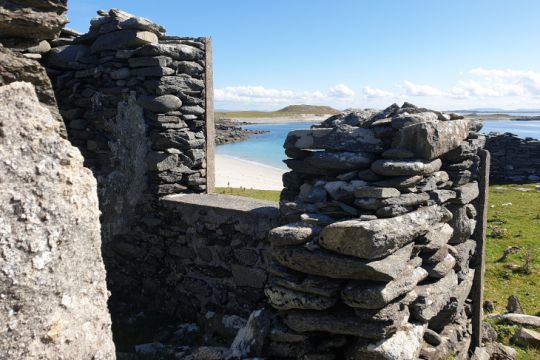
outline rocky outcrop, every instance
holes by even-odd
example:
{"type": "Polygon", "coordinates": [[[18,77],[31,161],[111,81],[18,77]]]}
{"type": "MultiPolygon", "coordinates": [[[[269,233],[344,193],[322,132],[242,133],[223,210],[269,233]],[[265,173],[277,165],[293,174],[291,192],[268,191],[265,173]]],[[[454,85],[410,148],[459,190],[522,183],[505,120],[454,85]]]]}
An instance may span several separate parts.
{"type": "Polygon", "coordinates": [[[25,81],[33,84],[38,97],[39,101],[48,108],[53,117],[57,120],[62,128],[62,133],[65,133],[63,122],[58,109],[53,89],[49,78],[45,70],[37,60],[30,59],[19,53],[14,52],[0,44],[0,85],[6,85],[16,81],[25,81]]]}
{"type": "Polygon", "coordinates": [[[294,346],[284,341],[273,341],[266,347],[270,356],[334,359],[336,354],[344,354],[344,359],[442,359],[453,355],[463,359],[471,342],[470,295],[477,263],[473,261],[476,247],[474,236],[478,213],[480,156],[485,139],[477,133],[477,125],[454,114],[441,114],[406,103],[401,107],[394,105],[380,112],[368,110],[346,112],[332,117],[311,130],[299,130],[289,133],[284,145],[288,159],[284,161],[292,171],[283,175],[285,189],[281,193],[280,209],[284,225],[272,230],[269,237],[276,270],[272,270],[265,291],[269,304],[279,312],[278,317],[291,332],[306,337],[295,341],[294,346]],[[316,333],[337,345],[333,351],[321,351],[312,345],[321,340],[316,333]]]}
{"type": "Polygon", "coordinates": [[[240,126],[249,123],[232,121],[225,119],[221,119],[216,121],[215,128],[215,141],[216,145],[228,144],[242,141],[246,140],[253,135],[265,133],[270,131],[264,130],[256,130],[246,129],[240,126]]]}
{"type": "Polygon", "coordinates": [[[9,46],[19,44],[26,41],[37,43],[42,40],[50,40],[56,38],[59,34],[61,30],[67,22],[67,0],[50,0],[46,1],[34,0],[5,0],[0,3],[0,42],[10,41],[9,46]]]}
{"type": "Polygon", "coordinates": [[[110,326],[111,322],[106,303],[108,296],[101,254],[100,230],[96,183],[90,171],[82,166],[83,159],[79,151],[59,136],[59,124],[39,102],[31,84],[16,82],[0,88],[0,166],[3,189],[0,193],[0,256],[3,260],[0,275],[0,323],[2,327],[0,334],[0,357],[13,359],[34,358],[78,358],[115,359],[110,326]]]}

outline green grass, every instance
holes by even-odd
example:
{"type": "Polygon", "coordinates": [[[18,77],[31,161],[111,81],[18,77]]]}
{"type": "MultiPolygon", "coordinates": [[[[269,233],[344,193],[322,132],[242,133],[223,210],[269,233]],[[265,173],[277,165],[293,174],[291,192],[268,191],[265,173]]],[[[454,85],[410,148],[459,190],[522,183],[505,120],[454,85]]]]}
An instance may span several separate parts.
{"type": "Polygon", "coordinates": [[[489,198],[488,223],[486,246],[485,299],[493,301],[497,312],[504,312],[507,299],[510,295],[517,295],[527,314],[539,314],[540,308],[540,192],[534,190],[534,185],[507,185],[503,186],[490,186],[489,198]],[[505,249],[512,246],[519,247],[518,253],[510,254],[505,261],[500,261],[505,249]],[[523,267],[527,256],[527,252],[530,252],[531,262],[529,273],[525,272],[523,267]],[[527,188],[532,190],[528,192],[517,191],[512,188],[527,188]],[[499,237],[489,237],[490,233],[499,237]]]}
{"type": "Polygon", "coordinates": [[[261,200],[274,201],[279,201],[280,191],[266,190],[259,190],[240,188],[215,188],[216,193],[223,194],[239,196],[253,198],[261,200]]]}

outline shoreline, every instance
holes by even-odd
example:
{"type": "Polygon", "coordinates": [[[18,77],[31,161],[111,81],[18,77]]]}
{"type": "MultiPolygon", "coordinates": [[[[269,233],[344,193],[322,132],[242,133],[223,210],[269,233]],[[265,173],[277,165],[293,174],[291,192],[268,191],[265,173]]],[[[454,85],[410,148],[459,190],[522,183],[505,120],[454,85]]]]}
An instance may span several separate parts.
{"type": "Polygon", "coordinates": [[[258,124],[275,124],[292,123],[299,122],[297,123],[308,122],[308,123],[315,122],[322,122],[332,115],[313,115],[311,116],[304,116],[292,117],[288,116],[280,117],[238,117],[222,118],[215,121],[227,121],[231,123],[238,123],[239,126],[243,125],[258,124]]]}
{"type": "Polygon", "coordinates": [[[282,179],[282,175],[286,170],[253,161],[226,155],[215,154],[215,186],[225,188],[229,187],[234,188],[240,188],[266,190],[283,190],[282,179]]]}

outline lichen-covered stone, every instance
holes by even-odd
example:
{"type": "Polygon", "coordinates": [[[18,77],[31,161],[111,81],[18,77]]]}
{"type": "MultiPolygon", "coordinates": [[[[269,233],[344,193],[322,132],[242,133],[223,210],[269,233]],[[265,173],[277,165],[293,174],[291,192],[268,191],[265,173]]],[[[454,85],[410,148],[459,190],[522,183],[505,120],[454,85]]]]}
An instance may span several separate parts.
{"type": "Polygon", "coordinates": [[[328,277],[338,279],[361,279],[377,281],[389,281],[398,277],[405,268],[409,260],[413,247],[411,244],[402,248],[390,255],[380,260],[367,261],[352,257],[345,256],[322,250],[309,250],[304,247],[283,247],[275,248],[273,252],[273,256],[280,264],[291,269],[309,274],[328,277]]]}
{"type": "Polygon", "coordinates": [[[91,172],[83,166],[81,153],[59,135],[59,124],[39,102],[32,86],[27,83],[16,82],[0,88],[0,170],[4,187],[0,195],[0,251],[3,259],[0,277],[0,291],[2,295],[0,319],[6,330],[0,334],[0,357],[16,359],[33,358],[86,358],[115,359],[111,330],[111,321],[107,308],[108,293],[105,282],[105,271],[101,256],[100,228],[96,184],[91,172]]]}
{"type": "Polygon", "coordinates": [[[284,323],[296,332],[306,332],[321,331],[334,334],[350,335],[368,339],[380,339],[394,332],[395,328],[389,326],[384,322],[372,322],[360,320],[351,315],[334,314],[330,312],[308,311],[292,311],[285,314],[284,323]]]}
{"type": "Polygon", "coordinates": [[[434,159],[454,149],[460,145],[463,140],[467,138],[471,124],[468,120],[456,120],[454,121],[446,121],[424,122],[412,125],[406,126],[400,129],[398,134],[394,140],[392,145],[397,148],[402,148],[413,151],[415,155],[429,160],[434,159]]]}
{"type": "Polygon", "coordinates": [[[320,149],[340,151],[369,152],[378,152],[382,150],[382,141],[376,138],[372,130],[361,128],[356,128],[348,126],[344,126],[333,129],[326,129],[322,128],[318,129],[300,130],[291,131],[286,138],[284,146],[286,149],[290,148],[305,149],[320,149]]]}
{"type": "Polygon", "coordinates": [[[458,283],[457,275],[452,271],[441,279],[433,283],[420,285],[414,290],[418,295],[418,298],[412,304],[411,309],[413,316],[418,320],[426,322],[439,313],[447,303],[458,283]]]}
{"type": "Polygon", "coordinates": [[[67,0],[32,1],[24,0],[12,0],[10,1],[3,1],[0,6],[0,39],[11,38],[23,38],[35,40],[52,39],[58,37],[60,31],[68,21],[67,16],[67,0]]]}
{"type": "Polygon", "coordinates": [[[348,283],[341,293],[341,297],[346,304],[351,307],[367,309],[378,309],[382,308],[396,298],[410,291],[421,281],[427,277],[428,272],[421,268],[415,268],[409,267],[396,279],[384,284],[357,281],[348,283]]]}
{"type": "Polygon", "coordinates": [[[158,42],[158,37],[153,32],[132,30],[124,30],[116,31],[100,35],[94,42],[90,48],[92,53],[95,53],[108,50],[114,50],[128,48],[135,48],[142,45],[156,43],[158,42]]]}
{"type": "Polygon", "coordinates": [[[304,159],[308,164],[319,168],[340,170],[344,171],[356,169],[362,169],[368,167],[373,157],[369,153],[348,152],[342,151],[344,152],[315,152],[304,159]]]}
{"type": "Polygon", "coordinates": [[[327,297],[311,294],[301,292],[278,286],[271,286],[273,285],[266,287],[264,291],[271,306],[280,310],[302,309],[309,310],[324,310],[332,307],[337,303],[338,297],[327,297]]]}
{"type": "Polygon", "coordinates": [[[446,209],[439,206],[422,207],[413,212],[393,218],[368,221],[348,220],[332,224],[324,228],[320,236],[320,244],[325,248],[343,254],[350,255],[365,259],[374,259],[389,255],[428,231],[434,225],[448,220],[451,215],[446,209]]]}
{"type": "Polygon", "coordinates": [[[377,174],[387,176],[404,176],[427,175],[439,170],[441,167],[442,163],[440,159],[436,159],[432,161],[418,159],[404,160],[400,160],[380,159],[372,163],[371,170],[377,174]]]}
{"type": "Polygon", "coordinates": [[[320,232],[320,227],[314,225],[306,224],[302,222],[297,223],[293,223],[289,224],[273,229],[269,232],[268,239],[273,246],[297,245],[305,243],[308,241],[320,232]]]}
{"type": "Polygon", "coordinates": [[[422,341],[425,327],[421,325],[408,324],[387,339],[381,340],[376,343],[370,343],[360,340],[348,349],[346,353],[347,359],[356,360],[414,360],[418,359],[422,345],[422,341]]]}

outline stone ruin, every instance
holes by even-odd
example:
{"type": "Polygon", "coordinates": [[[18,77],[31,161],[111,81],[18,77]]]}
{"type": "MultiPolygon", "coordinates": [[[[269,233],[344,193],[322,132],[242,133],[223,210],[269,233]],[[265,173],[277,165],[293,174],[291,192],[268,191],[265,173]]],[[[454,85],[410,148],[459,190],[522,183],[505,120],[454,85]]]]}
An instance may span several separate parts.
{"type": "Polygon", "coordinates": [[[482,268],[483,218],[485,210],[486,152],[482,149],[485,139],[477,133],[478,125],[452,114],[440,114],[405,103],[402,107],[394,105],[381,112],[360,111],[341,114],[327,120],[317,128],[290,132],[285,142],[286,163],[291,170],[283,176],[285,188],[281,194],[280,213],[286,224],[270,231],[269,240],[274,263],[269,269],[270,276],[265,291],[270,305],[279,311],[279,317],[269,335],[268,354],[278,357],[316,359],[426,359],[467,358],[473,334],[473,315],[481,311],[472,284],[479,290],[482,268]]]}
{"type": "Polygon", "coordinates": [[[117,312],[121,304],[134,313],[158,313],[183,324],[174,332],[172,344],[153,343],[138,347],[142,351],[158,348],[164,354],[191,360],[264,358],[271,359],[424,359],[467,358],[469,348],[480,346],[485,198],[489,158],[476,123],[406,104],[381,111],[350,111],[331,117],[315,129],[290,132],[285,144],[286,164],[293,170],[285,175],[280,204],[213,194],[213,116],[211,43],[209,39],[167,36],[162,26],[116,9],[100,11],[85,35],[66,29],[65,0],[52,0],[42,4],[24,0],[0,4],[0,105],[2,116],[0,122],[1,181],[10,190],[1,192],[0,261],[0,358],[115,358],[110,316],[106,308],[105,265],[110,309],[114,322],[125,314],[117,312]],[[206,330],[190,340],[198,326],[206,330]]]}
{"type": "Polygon", "coordinates": [[[172,194],[194,192],[198,193],[207,191],[207,154],[212,154],[212,142],[206,141],[212,122],[206,114],[209,103],[206,97],[207,80],[210,40],[203,38],[183,38],[166,35],[162,26],[116,9],[98,12],[99,16],[93,19],[88,33],[78,36],[61,37],[54,42],[53,48],[42,57],[52,82],[60,110],[70,141],[82,151],[86,166],[92,170],[98,181],[104,243],[108,243],[116,237],[128,233],[144,215],[155,211],[157,197],[172,194]]]}
{"type": "Polygon", "coordinates": [[[490,173],[490,183],[517,183],[536,182],[540,181],[540,139],[528,138],[523,139],[514,134],[508,133],[491,133],[486,136],[486,143],[485,147],[491,154],[492,171],[490,173]]]}

